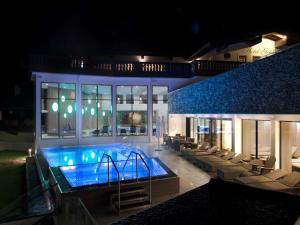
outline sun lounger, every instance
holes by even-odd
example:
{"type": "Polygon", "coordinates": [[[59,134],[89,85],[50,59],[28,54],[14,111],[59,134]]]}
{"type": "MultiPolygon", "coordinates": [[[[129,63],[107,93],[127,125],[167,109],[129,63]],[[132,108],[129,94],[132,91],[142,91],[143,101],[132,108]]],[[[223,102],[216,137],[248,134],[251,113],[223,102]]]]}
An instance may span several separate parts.
{"type": "Polygon", "coordinates": [[[213,147],[204,152],[203,151],[191,150],[185,150],[181,151],[183,157],[187,158],[189,160],[194,162],[195,156],[201,155],[202,156],[214,155],[218,153],[217,150],[218,152],[218,148],[217,146],[213,146],[213,147]]]}
{"type": "Polygon", "coordinates": [[[263,183],[261,182],[271,182],[283,177],[288,174],[287,173],[287,172],[283,170],[279,169],[278,169],[276,170],[275,170],[266,174],[258,176],[238,177],[234,178],[234,182],[242,184],[263,183]]]}
{"type": "Polygon", "coordinates": [[[210,162],[210,163],[219,162],[223,162],[232,158],[236,154],[233,152],[229,152],[228,154],[226,150],[222,150],[221,152],[214,155],[206,156],[200,156],[198,155],[194,157],[195,163],[197,166],[209,172],[210,172],[210,168],[208,164],[208,166],[205,165],[210,162]]]}
{"type": "Polygon", "coordinates": [[[257,167],[258,166],[262,166],[263,164],[261,160],[255,159],[256,160],[252,160],[248,163],[243,163],[239,166],[225,166],[217,168],[217,177],[223,180],[231,180],[242,175],[243,174],[247,174],[249,171],[251,175],[254,168],[255,170],[257,167]]]}
{"type": "Polygon", "coordinates": [[[300,193],[300,172],[293,172],[276,181],[266,182],[259,183],[255,183],[249,184],[250,186],[263,189],[280,191],[293,192],[295,192],[300,193]]]}
{"type": "Polygon", "coordinates": [[[228,156],[221,158],[225,160],[219,161],[213,161],[209,160],[205,162],[204,169],[209,172],[213,172],[217,170],[217,168],[219,168],[227,166],[240,166],[242,162],[242,161],[245,157],[244,155],[240,154],[236,155],[238,156],[232,157],[235,155],[233,154],[231,155],[226,155],[228,156]]]}
{"type": "Polygon", "coordinates": [[[201,160],[203,165],[203,169],[208,172],[212,172],[216,171],[216,169],[215,165],[224,163],[228,162],[234,157],[236,153],[232,152],[229,152],[228,154],[222,157],[215,157],[217,156],[208,157],[204,159],[199,159],[201,160]]]}

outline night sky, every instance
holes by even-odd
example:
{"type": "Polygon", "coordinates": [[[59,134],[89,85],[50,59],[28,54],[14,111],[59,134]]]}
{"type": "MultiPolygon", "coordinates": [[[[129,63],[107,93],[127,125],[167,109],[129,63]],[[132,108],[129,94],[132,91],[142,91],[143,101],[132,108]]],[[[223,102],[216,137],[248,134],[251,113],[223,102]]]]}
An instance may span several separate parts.
{"type": "Polygon", "coordinates": [[[1,97],[13,94],[12,89],[15,83],[24,84],[30,83],[30,73],[26,66],[26,56],[31,53],[58,55],[71,55],[90,56],[143,53],[149,55],[183,56],[188,57],[208,41],[217,43],[236,40],[263,32],[277,31],[299,35],[299,14],[297,5],[284,5],[279,8],[264,7],[260,5],[246,6],[253,2],[247,1],[235,6],[231,5],[224,6],[217,3],[211,6],[190,4],[186,6],[165,5],[157,3],[152,3],[147,1],[133,4],[121,4],[115,3],[110,5],[104,4],[99,0],[97,4],[85,3],[88,1],[72,1],[68,3],[56,2],[47,3],[41,1],[32,5],[27,2],[17,3],[8,8],[8,13],[4,19],[4,45],[8,46],[6,54],[8,68],[12,68],[10,72],[10,78],[6,83],[2,82],[1,97]],[[241,10],[235,10],[236,6],[241,10]]]}

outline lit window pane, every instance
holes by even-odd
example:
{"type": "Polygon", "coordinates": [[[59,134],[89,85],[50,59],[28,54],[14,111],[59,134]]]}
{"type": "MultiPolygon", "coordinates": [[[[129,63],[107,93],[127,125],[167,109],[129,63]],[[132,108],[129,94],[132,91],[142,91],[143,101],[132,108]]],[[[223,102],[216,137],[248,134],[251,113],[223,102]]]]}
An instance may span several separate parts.
{"type": "Polygon", "coordinates": [[[100,100],[98,103],[98,127],[100,130],[100,135],[104,135],[102,136],[108,135],[112,135],[112,104],[111,100],[100,100]]]}
{"type": "Polygon", "coordinates": [[[148,121],[147,114],[148,113],[147,104],[148,95],[147,90],[147,86],[117,86],[117,135],[147,135],[147,129],[148,131],[147,125],[148,121]]]}
{"type": "Polygon", "coordinates": [[[56,99],[42,99],[42,103],[41,122],[41,126],[42,138],[58,138],[59,134],[58,127],[58,104],[56,99]]]}
{"type": "Polygon", "coordinates": [[[112,99],[112,88],[111,86],[99,85],[98,86],[98,99],[108,100],[112,99]]]}
{"type": "Polygon", "coordinates": [[[60,102],[60,136],[65,137],[75,137],[76,133],[76,122],[75,101],[73,100],[65,100],[64,102],[60,102]]]}
{"type": "Polygon", "coordinates": [[[97,99],[97,86],[95,85],[82,85],[81,91],[82,99],[95,99],[93,100],[97,99]]]}
{"type": "Polygon", "coordinates": [[[41,96],[41,122],[42,138],[56,138],[63,137],[61,138],[76,137],[76,93],[75,84],[55,83],[42,83],[41,96]]]}
{"type": "Polygon", "coordinates": [[[75,84],[64,83],[60,83],[59,86],[60,90],[59,88],[59,97],[62,102],[65,100],[63,99],[70,99],[74,100],[76,99],[75,84]]]}
{"type": "Polygon", "coordinates": [[[153,109],[152,118],[152,134],[155,135],[156,135],[156,130],[157,118],[159,117],[161,124],[160,129],[161,127],[161,135],[166,134],[168,131],[168,106],[167,101],[165,104],[164,98],[164,94],[165,96],[168,92],[168,87],[166,86],[153,86],[152,93],[153,91],[152,100],[152,105],[153,109]]]}
{"type": "Polygon", "coordinates": [[[48,98],[57,99],[58,97],[58,84],[56,83],[42,83],[41,97],[45,99],[50,99],[48,98]]]}
{"type": "Polygon", "coordinates": [[[81,111],[82,117],[82,136],[86,137],[93,136],[97,136],[99,133],[99,129],[97,129],[97,101],[95,100],[82,100],[82,107],[81,111]]]}
{"type": "Polygon", "coordinates": [[[112,136],[112,101],[111,97],[112,93],[112,87],[107,85],[82,85],[82,107],[81,111],[82,119],[82,137],[101,136],[112,136]]]}

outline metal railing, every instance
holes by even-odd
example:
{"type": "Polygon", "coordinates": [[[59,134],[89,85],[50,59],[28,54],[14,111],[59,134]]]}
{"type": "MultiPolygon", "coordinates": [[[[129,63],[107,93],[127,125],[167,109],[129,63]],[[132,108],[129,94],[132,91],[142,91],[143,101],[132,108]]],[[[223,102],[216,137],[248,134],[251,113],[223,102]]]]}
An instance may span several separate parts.
{"type": "Polygon", "coordinates": [[[138,158],[137,160],[138,156],[139,156],[146,167],[148,171],[149,183],[149,201],[151,205],[152,199],[151,182],[151,172],[149,167],[143,158],[140,153],[133,151],[131,151],[126,160],[122,170],[122,175],[124,172],[124,170],[126,166],[128,161],[133,153],[134,155],[135,153],[136,159],[135,157],[136,163],[136,179],[138,183],[138,158]]]}
{"type": "Polygon", "coordinates": [[[93,217],[90,213],[89,211],[84,204],[80,198],[78,198],[78,200],[79,206],[83,214],[84,220],[84,225],[97,225],[97,223],[93,217]]]}
{"type": "Polygon", "coordinates": [[[201,60],[190,62],[183,62],[179,63],[171,62],[149,62],[127,61],[109,61],[94,57],[76,57],[64,56],[66,57],[35,55],[29,55],[29,67],[34,71],[60,72],[62,73],[66,72],[86,73],[108,75],[139,75],[146,76],[181,77],[202,76],[213,75],[230,70],[237,67],[242,64],[240,62],[224,61],[217,61],[201,60]]]}
{"type": "Polygon", "coordinates": [[[96,172],[97,175],[99,170],[99,169],[105,156],[107,157],[108,173],[107,171],[108,181],[108,186],[110,186],[110,174],[109,170],[110,171],[109,161],[110,159],[117,173],[118,177],[118,201],[119,211],[120,209],[120,174],[118,169],[117,166],[116,166],[114,161],[111,156],[105,153],[102,156],[102,157],[98,165],[96,172]]]}

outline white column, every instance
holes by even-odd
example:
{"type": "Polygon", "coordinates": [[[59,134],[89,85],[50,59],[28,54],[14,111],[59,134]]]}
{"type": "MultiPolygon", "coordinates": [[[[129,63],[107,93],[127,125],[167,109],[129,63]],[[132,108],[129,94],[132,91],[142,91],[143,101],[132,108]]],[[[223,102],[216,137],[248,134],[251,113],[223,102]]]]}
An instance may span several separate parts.
{"type": "Polygon", "coordinates": [[[232,118],[233,122],[233,148],[236,154],[241,154],[242,152],[242,120],[236,116],[235,116],[232,118]]]}
{"type": "Polygon", "coordinates": [[[76,113],[76,134],[77,144],[81,144],[81,137],[82,131],[81,133],[82,127],[82,121],[81,104],[81,83],[79,77],[79,75],[76,82],[76,104],[77,108],[76,113]]]}
{"type": "Polygon", "coordinates": [[[148,110],[148,142],[151,142],[153,139],[153,135],[152,137],[153,133],[152,122],[153,108],[152,99],[153,91],[153,87],[152,82],[150,82],[147,87],[148,87],[148,108],[147,106],[148,110]]]}
{"type": "Polygon", "coordinates": [[[41,134],[41,84],[40,80],[37,75],[35,78],[35,84],[36,88],[35,93],[35,102],[36,100],[35,107],[35,134],[36,148],[40,148],[41,134]]]}
{"type": "Polygon", "coordinates": [[[117,136],[117,124],[116,120],[117,120],[116,116],[117,116],[116,112],[117,104],[116,105],[117,90],[116,85],[112,85],[112,136],[115,137],[117,136]]]}
{"type": "MultiPolygon", "coordinates": [[[[273,119],[272,124],[274,124],[272,128],[273,128],[274,132],[274,148],[272,148],[272,150],[274,149],[274,152],[271,153],[275,155],[276,159],[275,166],[275,170],[276,169],[280,168],[281,155],[280,152],[280,121],[278,120],[274,120],[273,119]]],[[[273,139],[272,142],[273,144],[273,139]]]]}

